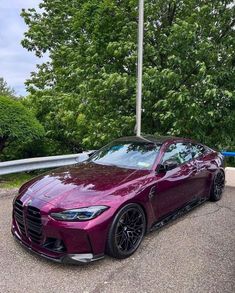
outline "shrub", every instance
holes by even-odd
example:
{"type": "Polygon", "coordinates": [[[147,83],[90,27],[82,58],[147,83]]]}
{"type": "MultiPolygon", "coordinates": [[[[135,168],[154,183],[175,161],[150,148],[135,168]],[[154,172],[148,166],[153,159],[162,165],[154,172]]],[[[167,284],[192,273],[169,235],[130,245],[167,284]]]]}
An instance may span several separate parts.
{"type": "Polygon", "coordinates": [[[3,150],[7,149],[14,145],[14,147],[21,146],[28,144],[36,140],[43,138],[44,134],[44,129],[42,125],[38,121],[31,112],[22,105],[20,101],[17,101],[5,96],[0,96],[0,154],[3,159],[3,150]]]}

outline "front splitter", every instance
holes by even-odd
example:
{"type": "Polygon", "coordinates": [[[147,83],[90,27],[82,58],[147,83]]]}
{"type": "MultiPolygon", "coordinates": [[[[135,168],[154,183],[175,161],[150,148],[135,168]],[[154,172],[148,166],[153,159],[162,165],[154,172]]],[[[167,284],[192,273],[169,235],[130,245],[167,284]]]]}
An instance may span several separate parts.
{"type": "Polygon", "coordinates": [[[67,254],[59,258],[54,258],[42,253],[35,250],[31,247],[25,244],[16,233],[12,231],[12,233],[14,237],[15,240],[19,243],[27,250],[39,256],[51,261],[59,263],[68,264],[84,264],[93,262],[101,259],[104,258],[104,255],[96,255],[96,256],[91,253],[79,254],[67,254]]]}

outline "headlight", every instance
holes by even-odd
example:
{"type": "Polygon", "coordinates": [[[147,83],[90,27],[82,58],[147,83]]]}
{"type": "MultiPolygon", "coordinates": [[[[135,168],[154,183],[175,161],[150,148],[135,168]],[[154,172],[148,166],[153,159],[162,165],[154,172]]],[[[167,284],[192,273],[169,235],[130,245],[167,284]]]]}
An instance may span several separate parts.
{"type": "Polygon", "coordinates": [[[90,220],[95,218],[109,208],[110,207],[104,206],[92,206],[90,207],[77,209],[69,210],[57,213],[51,213],[51,217],[57,220],[64,221],[85,221],[90,220]]]}

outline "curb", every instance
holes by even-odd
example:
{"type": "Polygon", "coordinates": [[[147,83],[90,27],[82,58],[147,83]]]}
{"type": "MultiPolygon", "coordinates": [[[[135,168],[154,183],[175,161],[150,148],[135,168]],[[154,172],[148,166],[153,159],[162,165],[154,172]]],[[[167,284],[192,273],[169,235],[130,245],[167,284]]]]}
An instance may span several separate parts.
{"type": "Polygon", "coordinates": [[[228,168],[225,168],[226,178],[226,186],[235,187],[235,168],[230,167],[226,167],[228,168]]]}

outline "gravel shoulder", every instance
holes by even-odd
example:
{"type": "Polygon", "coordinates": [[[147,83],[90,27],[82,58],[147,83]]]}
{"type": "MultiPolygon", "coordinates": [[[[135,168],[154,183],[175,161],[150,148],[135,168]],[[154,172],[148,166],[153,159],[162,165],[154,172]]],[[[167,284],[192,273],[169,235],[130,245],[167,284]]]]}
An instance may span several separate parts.
{"type": "Polygon", "coordinates": [[[55,293],[64,292],[88,293],[111,292],[125,293],[134,292],[164,292],[229,293],[235,292],[235,188],[227,187],[222,200],[217,203],[207,202],[186,215],[157,231],[148,234],[137,252],[131,258],[120,261],[107,257],[103,260],[84,266],[63,265],[50,262],[28,252],[15,242],[10,232],[12,200],[18,190],[0,189],[0,268],[0,292],[20,292],[24,291],[35,292],[51,292],[55,293]]]}

